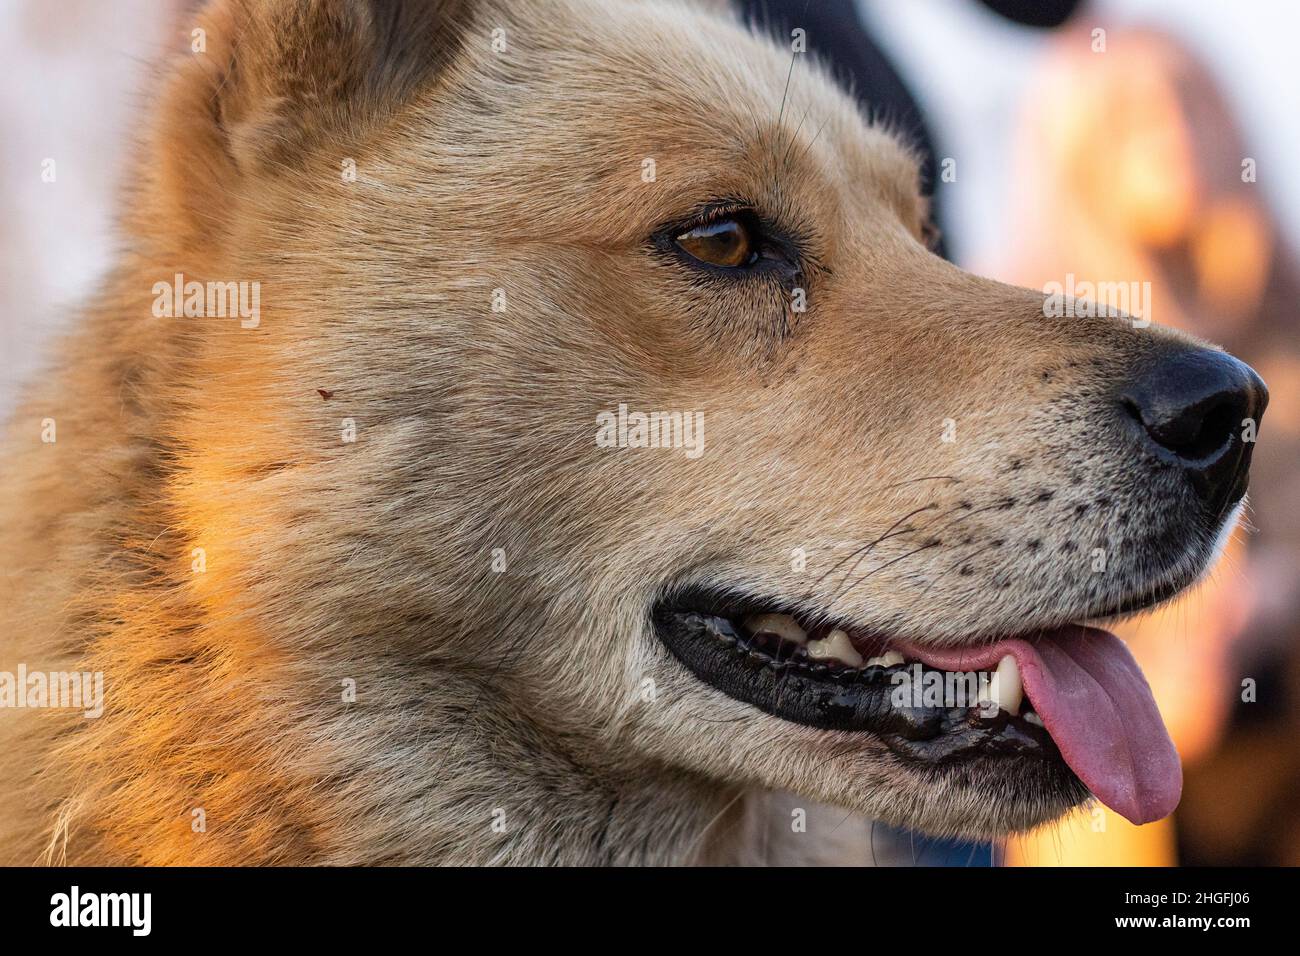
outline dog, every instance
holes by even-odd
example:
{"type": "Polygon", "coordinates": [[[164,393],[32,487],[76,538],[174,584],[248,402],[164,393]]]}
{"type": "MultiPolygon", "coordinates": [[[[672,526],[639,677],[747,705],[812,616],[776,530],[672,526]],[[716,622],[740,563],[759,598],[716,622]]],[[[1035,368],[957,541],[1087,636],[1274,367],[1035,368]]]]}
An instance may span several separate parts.
{"type": "Polygon", "coordinates": [[[138,152],[119,263],[14,417],[4,448],[4,643],[11,706],[0,710],[0,843],[6,863],[103,864],[668,864],[861,860],[861,829],[834,830],[847,813],[943,835],[998,837],[1055,819],[1095,797],[1137,823],[1167,816],[1178,800],[1180,764],[1142,675],[1118,639],[1084,623],[1136,612],[1169,599],[1204,575],[1240,513],[1266,386],[1248,367],[1212,346],[1106,309],[1054,316],[1041,293],[972,276],[932,254],[916,156],[890,129],[871,124],[818,64],[754,34],[718,4],[667,0],[212,0],[167,73],[138,152]],[[103,713],[32,704],[32,674],[103,676],[103,713]],[[898,699],[906,678],[976,676],[977,700],[898,699]]]}

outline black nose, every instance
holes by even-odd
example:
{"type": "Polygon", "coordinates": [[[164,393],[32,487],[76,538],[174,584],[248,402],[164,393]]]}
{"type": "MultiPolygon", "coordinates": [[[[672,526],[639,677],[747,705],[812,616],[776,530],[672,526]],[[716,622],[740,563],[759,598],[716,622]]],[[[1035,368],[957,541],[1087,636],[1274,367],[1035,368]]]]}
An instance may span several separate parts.
{"type": "Polygon", "coordinates": [[[1150,365],[1123,392],[1120,398],[1126,410],[1141,426],[1148,446],[1163,459],[1183,468],[1211,519],[1218,519],[1245,494],[1255,434],[1268,400],[1268,391],[1262,379],[1248,365],[1222,352],[1204,348],[1188,348],[1164,355],[1150,365]]]}

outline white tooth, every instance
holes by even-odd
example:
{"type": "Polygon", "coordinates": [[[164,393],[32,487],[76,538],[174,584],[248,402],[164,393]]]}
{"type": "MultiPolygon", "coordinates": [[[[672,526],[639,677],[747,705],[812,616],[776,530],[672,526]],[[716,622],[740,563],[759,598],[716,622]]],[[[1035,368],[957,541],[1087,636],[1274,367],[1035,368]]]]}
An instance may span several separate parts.
{"type": "Polygon", "coordinates": [[[1028,723],[1044,728],[1044,724],[1040,716],[1035,711],[1027,711],[1021,717],[1028,723]]]}
{"type": "Polygon", "coordinates": [[[752,633],[767,633],[775,635],[785,640],[801,645],[807,643],[807,637],[806,633],[795,620],[792,616],[784,614],[764,614],[752,616],[745,621],[746,625],[752,633]]]}
{"type": "Polygon", "coordinates": [[[864,662],[863,657],[852,645],[847,633],[843,630],[835,629],[825,639],[810,641],[806,648],[808,656],[815,660],[836,659],[852,667],[857,668],[862,666],[864,662]]]}
{"type": "Polygon", "coordinates": [[[999,662],[989,681],[988,699],[1012,715],[1018,715],[1023,699],[1023,686],[1017,663],[1013,655],[1005,655],[999,662]]]}
{"type": "Polygon", "coordinates": [[[996,673],[1001,676],[1002,684],[999,697],[999,705],[1013,715],[1019,714],[1024,698],[1023,682],[1016,659],[1013,655],[1005,655],[999,663],[996,673]]]}
{"type": "Polygon", "coordinates": [[[905,660],[902,654],[893,650],[889,650],[883,655],[870,658],[866,663],[867,667],[877,665],[884,667],[888,667],[904,663],[905,660]]]}

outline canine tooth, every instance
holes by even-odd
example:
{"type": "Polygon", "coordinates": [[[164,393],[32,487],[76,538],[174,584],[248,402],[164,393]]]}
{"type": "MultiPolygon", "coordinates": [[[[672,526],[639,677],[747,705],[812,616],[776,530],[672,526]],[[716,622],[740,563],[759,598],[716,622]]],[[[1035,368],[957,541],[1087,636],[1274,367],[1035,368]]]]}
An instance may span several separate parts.
{"type": "Polygon", "coordinates": [[[1005,655],[999,662],[989,681],[988,699],[1012,715],[1018,715],[1023,699],[1023,685],[1017,663],[1013,655],[1005,655]]]}
{"type": "Polygon", "coordinates": [[[806,633],[795,620],[792,616],[784,614],[762,614],[750,617],[746,621],[746,625],[752,633],[769,633],[791,642],[802,645],[807,643],[807,637],[806,633]]]}
{"type": "Polygon", "coordinates": [[[1040,716],[1035,711],[1027,711],[1021,717],[1028,723],[1044,728],[1044,724],[1040,716]]]}
{"type": "Polygon", "coordinates": [[[836,659],[854,668],[861,667],[864,661],[862,656],[852,645],[846,631],[837,629],[832,631],[825,639],[810,641],[807,645],[807,655],[814,660],[836,659]]]}

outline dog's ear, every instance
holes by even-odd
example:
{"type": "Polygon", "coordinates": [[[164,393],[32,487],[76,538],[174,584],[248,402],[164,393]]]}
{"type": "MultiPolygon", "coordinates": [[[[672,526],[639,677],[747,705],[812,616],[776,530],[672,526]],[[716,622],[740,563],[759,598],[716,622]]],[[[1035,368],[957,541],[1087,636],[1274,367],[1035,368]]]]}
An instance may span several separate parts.
{"type": "Polygon", "coordinates": [[[243,166],[287,163],[314,141],[398,107],[454,57],[462,41],[473,0],[213,0],[205,10],[194,38],[193,60],[180,98],[193,117],[211,120],[231,158],[243,166]]]}
{"type": "Polygon", "coordinates": [[[299,166],[314,148],[339,151],[397,110],[453,60],[463,45],[470,18],[483,0],[210,0],[185,29],[186,53],[163,93],[146,151],[154,165],[153,202],[141,205],[141,215],[171,222],[170,240],[185,249],[220,246],[228,229],[229,209],[253,177],[278,175],[299,166]]]}

